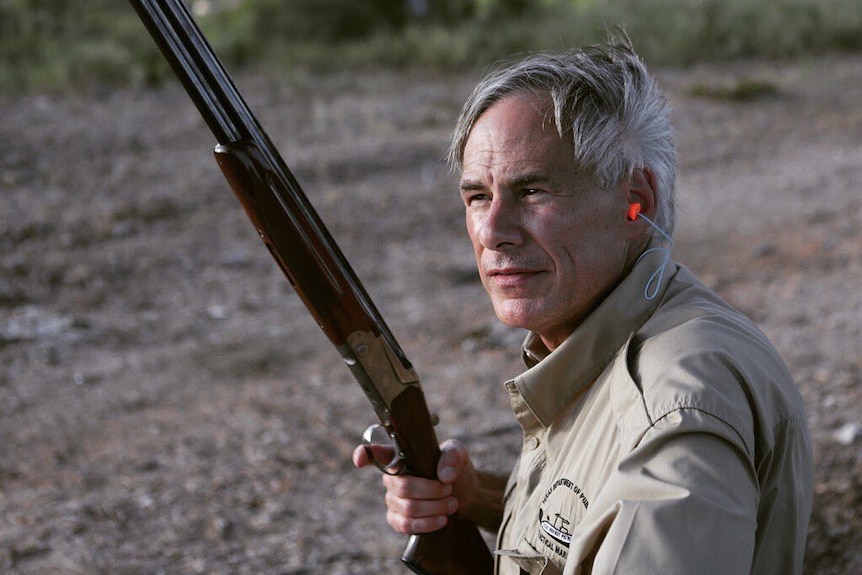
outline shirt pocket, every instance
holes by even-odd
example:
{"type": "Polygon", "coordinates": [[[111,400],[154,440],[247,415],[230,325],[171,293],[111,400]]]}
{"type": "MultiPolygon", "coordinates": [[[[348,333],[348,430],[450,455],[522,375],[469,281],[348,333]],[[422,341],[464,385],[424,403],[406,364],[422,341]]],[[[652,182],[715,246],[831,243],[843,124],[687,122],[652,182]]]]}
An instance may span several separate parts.
{"type": "Polygon", "coordinates": [[[529,555],[521,553],[515,550],[500,550],[495,553],[500,556],[512,561],[519,569],[521,574],[534,575],[562,575],[561,570],[547,557],[540,555],[529,555]]]}

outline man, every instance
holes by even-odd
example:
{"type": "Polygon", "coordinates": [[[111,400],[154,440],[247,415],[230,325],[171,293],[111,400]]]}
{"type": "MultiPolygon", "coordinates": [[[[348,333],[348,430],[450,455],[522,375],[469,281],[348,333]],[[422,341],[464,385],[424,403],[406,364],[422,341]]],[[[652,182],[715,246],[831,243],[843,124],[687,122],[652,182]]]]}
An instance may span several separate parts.
{"type": "MultiPolygon", "coordinates": [[[[464,445],[445,442],[436,481],[406,476],[384,476],[389,523],[400,533],[424,533],[440,528],[455,511],[498,534],[497,573],[632,574],[801,574],[813,483],[810,445],[802,401],[781,358],[763,334],[670,257],[676,160],[667,101],[626,40],[611,39],[605,44],[558,55],[537,55],[493,73],[479,85],[465,105],[452,141],[450,160],[461,171],[460,190],[481,279],[501,322],[530,331],[523,349],[527,370],[506,384],[516,419],[524,430],[523,450],[508,480],[475,470],[464,445]]],[[[365,450],[357,449],[353,460],[359,468],[371,463],[365,450]]]]}

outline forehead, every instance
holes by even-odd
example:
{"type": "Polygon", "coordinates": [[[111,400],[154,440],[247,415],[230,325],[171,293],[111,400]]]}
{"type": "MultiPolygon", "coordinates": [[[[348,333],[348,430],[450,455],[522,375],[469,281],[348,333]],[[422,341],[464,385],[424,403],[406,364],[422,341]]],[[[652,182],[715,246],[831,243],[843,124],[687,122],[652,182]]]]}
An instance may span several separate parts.
{"type": "Polygon", "coordinates": [[[490,106],[476,121],[466,141],[463,157],[463,175],[469,176],[487,169],[505,170],[536,169],[552,163],[559,170],[559,163],[574,165],[573,145],[559,135],[553,117],[551,98],[546,95],[530,93],[509,95],[490,106]]]}

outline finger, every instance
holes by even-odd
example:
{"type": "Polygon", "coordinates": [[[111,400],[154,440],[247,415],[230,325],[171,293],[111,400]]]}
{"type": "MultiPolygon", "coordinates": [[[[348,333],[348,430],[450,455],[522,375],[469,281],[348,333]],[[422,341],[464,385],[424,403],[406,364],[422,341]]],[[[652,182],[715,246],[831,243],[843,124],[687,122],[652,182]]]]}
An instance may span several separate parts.
{"type": "Polygon", "coordinates": [[[392,492],[387,492],[385,499],[387,508],[390,512],[405,518],[414,519],[432,518],[442,516],[447,516],[456,512],[458,508],[458,501],[453,497],[448,497],[441,499],[424,500],[418,499],[406,499],[395,496],[392,492]]]}
{"type": "Polygon", "coordinates": [[[427,479],[408,475],[384,475],[382,480],[388,492],[401,499],[412,499],[429,500],[442,499],[451,496],[453,489],[451,485],[441,483],[440,481],[427,479]]]}
{"type": "Polygon", "coordinates": [[[438,468],[437,472],[439,480],[445,484],[454,484],[460,475],[469,456],[467,449],[463,444],[456,440],[447,440],[441,446],[441,456],[438,462],[438,468]]]}
{"type": "Polygon", "coordinates": [[[354,449],[352,457],[354,465],[359,468],[365,467],[371,465],[378,464],[385,467],[391,463],[395,457],[395,453],[393,447],[376,444],[363,444],[354,449]]]}
{"type": "Polygon", "coordinates": [[[354,450],[352,454],[352,460],[355,467],[359,468],[363,468],[373,464],[370,455],[367,450],[365,445],[358,445],[354,450]]]}
{"type": "Polygon", "coordinates": [[[395,531],[405,534],[420,534],[429,533],[440,529],[448,523],[448,519],[445,515],[439,516],[419,518],[410,518],[402,516],[390,510],[387,514],[387,521],[395,531]]]}

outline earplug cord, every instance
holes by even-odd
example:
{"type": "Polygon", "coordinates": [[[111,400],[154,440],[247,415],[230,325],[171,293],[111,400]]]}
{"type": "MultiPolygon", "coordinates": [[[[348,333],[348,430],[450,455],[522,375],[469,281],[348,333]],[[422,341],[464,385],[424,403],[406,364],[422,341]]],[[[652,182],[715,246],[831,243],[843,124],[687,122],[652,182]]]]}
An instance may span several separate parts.
{"type": "Polygon", "coordinates": [[[658,295],[666,268],[671,259],[671,250],[673,246],[673,239],[652,220],[636,209],[634,212],[635,217],[643,218],[646,222],[668,242],[668,247],[653,247],[643,252],[639,257],[637,261],[639,261],[651,252],[660,252],[665,255],[659,267],[653,273],[648,280],[644,288],[643,295],[646,300],[651,301],[658,295]]]}

